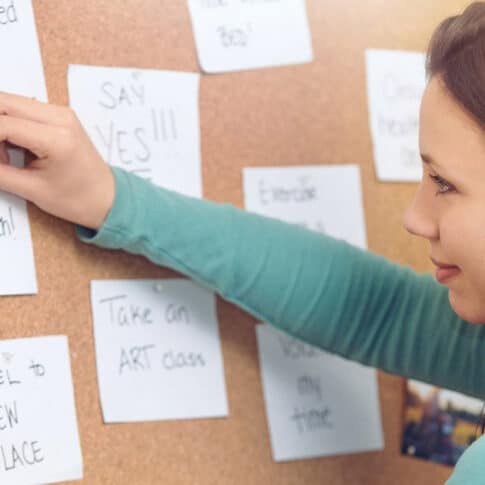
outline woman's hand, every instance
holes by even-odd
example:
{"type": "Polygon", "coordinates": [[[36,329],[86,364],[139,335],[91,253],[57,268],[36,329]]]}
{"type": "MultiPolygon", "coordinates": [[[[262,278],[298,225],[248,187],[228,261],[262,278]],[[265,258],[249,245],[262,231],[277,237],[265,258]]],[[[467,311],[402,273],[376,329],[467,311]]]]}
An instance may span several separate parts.
{"type": "Polygon", "coordinates": [[[51,105],[20,96],[0,93],[0,163],[0,189],[13,193],[32,202],[45,211],[63,219],[97,230],[102,224],[113,203],[115,190],[114,178],[110,168],[102,159],[91,142],[73,111],[68,107],[51,105]],[[8,164],[8,156],[4,142],[27,149],[34,155],[34,160],[26,162],[25,168],[18,168],[8,164]]]}

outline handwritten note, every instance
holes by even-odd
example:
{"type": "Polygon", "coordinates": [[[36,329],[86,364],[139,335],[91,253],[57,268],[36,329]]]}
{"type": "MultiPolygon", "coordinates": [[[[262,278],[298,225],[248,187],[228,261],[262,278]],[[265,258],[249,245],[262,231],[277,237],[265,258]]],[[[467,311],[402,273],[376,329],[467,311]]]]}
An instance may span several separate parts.
{"type": "Polygon", "coordinates": [[[317,349],[264,324],[256,327],[265,403],[269,424],[273,457],[275,461],[282,461],[320,456],[383,449],[383,439],[380,417],[377,384],[374,371],[317,349]]]}
{"type": "Polygon", "coordinates": [[[166,71],[69,65],[68,82],[70,103],[97,149],[107,163],[123,168],[166,188],[196,197],[202,196],[198,99],[199,74],[166,71]]]}
{"type": "Polygon", "coordinates": [[[102,408],[105,422],[121,422],[227,416],[228,410],[214,294],[187,280],[150,280],[92,281],[91,294],[98,375],[102,408]]]}
{"type": "MultiPolygon", "coordinates": [[[[47,92],[31,0],[0,0],[0,56],[2,64],[2,72],[0,78],[0,91],[8,92],[36,98],[42,101],[47,101],[47,92]]],[[[0,295],[25,294],[37,293],[37,287],[30,229],[25,201],[10,194],[0,193],[0,295]]],[[[23,152],[16,150],[9,151],[12,164],[19,166],[23,165],[23,152]]]]}
{"type": "Polygon", "coordinates": [[[378,179],[385,181],[417,181],[421,179],[422,171],[419,147],[419,111],[421,99],[425,88],[425,54],[413,52],[368,49],[366,53],[367,85],[369,112],[369,120],[374,149],[374,157],[378,179]]]}
{"type": "Polygon", "coordinates": [[[205,72],[213,73],[309,62],[313,59],[311,39],[304,0],[188,0],[200,64],[205,72]]]}
{"type": "MultiPolygon", "coordinates": [[[[0,193],[0,295],[32,294],[37,292],[37,286],[32,241],[25,200],[8,193],[0,193]]],[[[19,167],[23,162],[23,153],[18,150],[9,151],[11,163],[19,167]]]]}
{"type": "Polygon", "coordinates": [[[25,485],[81,479],[83,466],[76,417],[67,338],[63,336],[42,337],[0,341],[0,484],[5,485],[25,485]]]}
{"type": "Polygon", "coordinates": [[[253,168],[243,168],[245,204],[247,210],[295,224],[343,239],[359,247],[366,248],[366,238],[360,180],[359,167],[355,165],[345,165],[341,166],[312,166],[253,168]]]}
{"type": "Polygon", "coordinates": [[[47,96],[43,69],[36,29],[33,9],[31,0],[0,0],[0,54],[2,69],[0,80],[0,90],[35,98],[42,101],[47,101],[47,96]]]}

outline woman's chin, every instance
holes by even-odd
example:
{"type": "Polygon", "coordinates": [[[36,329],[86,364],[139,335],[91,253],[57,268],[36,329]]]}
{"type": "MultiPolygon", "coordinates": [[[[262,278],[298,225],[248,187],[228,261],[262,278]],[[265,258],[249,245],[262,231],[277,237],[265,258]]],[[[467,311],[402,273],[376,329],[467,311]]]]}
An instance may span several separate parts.
{"type": "Polygon", "coordinates": [[[458,295],[454,291],[450,290],[448,294],[449,296],[449,301],[452,308],[459,317],[468,322],[474,324],[485,324],[485,300],[477,301],[470,298],[468,299],[458,295]]]}

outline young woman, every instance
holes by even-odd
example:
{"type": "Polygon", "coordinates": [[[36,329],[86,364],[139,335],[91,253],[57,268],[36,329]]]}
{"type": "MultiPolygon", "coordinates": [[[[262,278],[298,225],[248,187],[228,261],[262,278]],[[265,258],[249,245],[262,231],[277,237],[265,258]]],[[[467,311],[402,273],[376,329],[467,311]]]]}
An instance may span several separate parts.
{"type": "MultiPolygon", "coordinates": [[[[429,254],[436,268],[436,282],[430,275],[421,275],[340,241],[293,226],[240,211],[232,207],[186,197],[157,187],[119,169],[110,169],[99,156],[71,110],[16,96],[0,93],[0,141],[27,148],[37,158],[22,170],[9,165],[4,146],[0,155],[0,189],[20,195],[51,214],[76,223],[79,236],[85,242],[144,255],[156,264],[171,267],[214,289],[226,299],[246,309],[249,313],[321,348],[385,370],[485,398],[485,324],[485,294],[485,1],[472,4],[462,15],[445,20],[433,35],[428,55],[428,83],[421,107],[420,144],[424,166],[423,178],[413,204],[404,217],[407,230],[429,241],[429,254]]],[[[485,437],[466,449],[447,485],[485,483],[485,437]]]]}

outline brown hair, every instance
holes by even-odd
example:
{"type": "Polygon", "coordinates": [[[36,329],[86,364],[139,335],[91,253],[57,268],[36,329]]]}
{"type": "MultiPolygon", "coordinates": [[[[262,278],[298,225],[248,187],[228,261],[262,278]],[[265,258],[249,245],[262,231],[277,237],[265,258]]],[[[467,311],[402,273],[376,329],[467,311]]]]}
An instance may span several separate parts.
{"type": "Polygon", "coordinates": [[[426,62],[426,69],[427,77],[440,76],[449,92],[481,125],[485,126],[485,2],[474,2],[466,8],[462,14],[445,19],[437,28],[433,34],[429,45],[426,62]]]}

